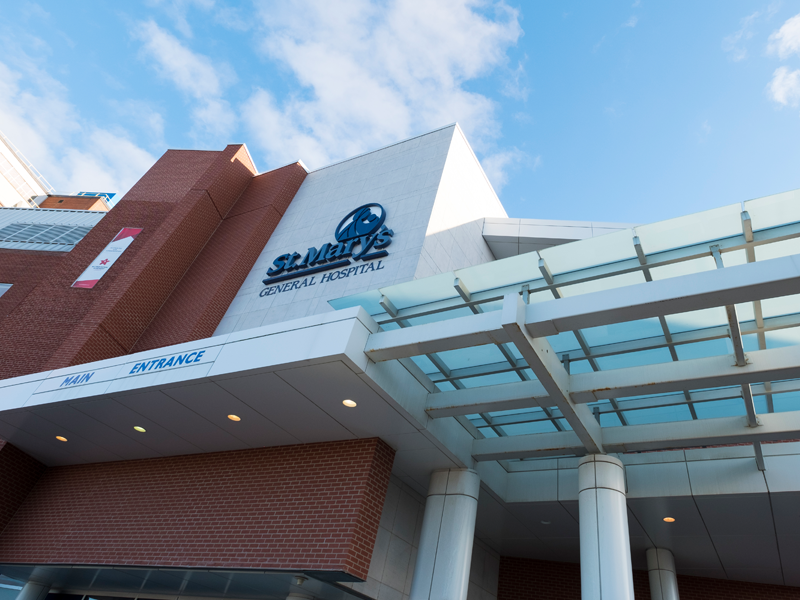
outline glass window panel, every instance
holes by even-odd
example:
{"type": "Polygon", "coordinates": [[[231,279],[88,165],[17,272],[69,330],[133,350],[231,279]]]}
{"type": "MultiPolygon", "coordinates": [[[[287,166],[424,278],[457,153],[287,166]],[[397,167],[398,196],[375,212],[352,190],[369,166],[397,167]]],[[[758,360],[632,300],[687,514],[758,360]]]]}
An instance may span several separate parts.
{"type": "Polygon", "coordinates": [[[412,360],[424,373],[429,375],[434,374],[439,374],[440,372],[432,362],[425,356],[416,356],[411,358],[412,360]]]}
{"type": "Polygon", "coordinates": [[[715,307],[713,308],[705,309],[683,313],[674,314],[665,316],[670,332],[674,334],[680,332],[689,331],[722,325],[727,325],[727,316],[724,307],[715,307]]]}
{"type": "Polygon", "coordinates": [[[558,422],[564,431],[570,431],[573,429],[572,428],[566,419],[562,418],[556,420],[558,421],[558,422]]]}
{"type": "Polygon", "coordinates": [[[570,362],[570,374],[575,375],[573,374],[588,373],[593,371],[593,370],[588,360],[578,360],[570,362]]]}
{"type": "Polygon", "coordinates": [[[623,411],[626,419],[630,425],[671,422],[689,420],[693,419],[687,405],[670,406],[650,408],[628,411],[623,411]]]}
{"type": "Polygon", "coordinates": [[[748,302],[736,305],[737,317],[740,323],[744,323],[750,321],[754,321],[755,319],[754,307],[752,302],[748,302]]]}
{"type": "Polygon", "coordinates": [[[450,382],[440,382],[435,384],[436,387],[438,391],[452,391],[456,389],[450,382]]]}
{"type": "Polygon", "coordinates": [[[742,249],[743,250],[738,250],[726,252],[721,253],[722,258],[724,267],[737,266],[747,264],[747,260],[746,251],[742,249]]]}
{"type": "Polygon", "coordinates": [[[768,349],[799,345],[800,345],[800,327],[791,328],[764,332],[768,349]]]}
{"type": "Polygon", "coordinates": [[[746,353],[747,352],[756,351],[760,349],[758,343],[758,338],[756,334],[742,335],[744,349],[746,353]]]}
{"type": "Polygon", "coordinates": [[[627,229],[591,238],[580,240],[542,250],[538,252],[545,261],[553,274],[564,273],[599,265],[612,263],[636,257],[635,248],[633,244],[633,234],[631,230],[627,229]]]}
{"type": "Polygon", "coordinates": [[[603,326],[588,328],[581,330],[587,343],[592,347],[664,335],[658,318],[650,318],[641,320],[631,321],[603,326]]]}
{"type": "Polygon", "coordinates": [[[540,421],[529,423],[523,423],[512,425],[507,425],[502,427],[503,431],[509,436],[530,434],[537,433],[548,433],[558,431],[551,421],[547,420],[548,421],[540,421]]]}
{"type": "Polygon", "coordinates": [[[762,307],[762,313],[765,318],[797,313],[800,308],[800,294],[767,299],[761,301],[762,307]]]}
{"type": "Polygon", "coordinates": [[[437,322],[473,315],[472,310],[466,307],[461,307],[441,312],[417,317],[408,318],[407,322],[409,325],[414,326],[420,325],[428,323],[437,322]]]}
{"type": "Polygon", "coordinates": [[[659,348],[655,349],[628,353],[604,357],[596,359],[598,366],[603,370],[609,370],[669,362],[673,360],[667,348],[659,348]]]}
{"type": "Polygon", "coordinates": [[[707,271],[716,270],[715,260],[710,255],[699,258],[657,267],[652,268],[650,270],[653,280],[660,280],[707,271]]]}
{"type": "Polygon", "coordinates": [[[559,288],[564,297],[569,297],[628,286],[646,282],[644,275],[640,270],[635,272],[627,273],[603,278],[587,282],[564,286],[559,288]]]}
{"type": "Polygon", "coordinates": [[[732,344],[729,338],[720,338],[722,339],[711,340],[688,344],[682,344],[675,347],[679,360],[687,360],[732,354],[733,352],[732,344]]]}
{"type": "Polygon", "coordinates": [[[759,261],[773,259],[791,255],[800,254],[800,238],[790,239],[757,246],[755,248],[756,259],[759,261]]]}
{"type": "Polygon", "coordinates": [[[507,362],[505,358],[495,344],[488,344],[486,345],[440,352],[436,354],[444,363],[451,370],[477,366],[503,362],[507,362]]]}
{"type": "Polygon", "coordinates": [[[738,235],[742,233],[741,210],[739,203],[673,219],[636,227],[635,231],[640,239],[644,252],[648,254],[738,235]]]}
{"type": "Polygon", "coordinates": [[[573,332],[570,331],[557,334],[556,336],[548,336],[547,339],[556,353],[560,353],[577,350],[580,350],[580,346],[573,332]]]}
{"type": "Polygon", "coordinates": [[[783,412],[800,410],[800,392],[788,392],[790,393],[785,393],[773,395],[773,404],[775,412],[783,412]]]}
{"type": "Polygon", "coordinates": [[[745,415],[746,411],[743,398],[734,398],[732,399],[695,403],[694,406],[698,419],[703,419],[745,415]]]}
{"type": "MultiPolygon", "coordinates": [[[[466,287],[472,294],[479,292],[506,286],[516,283],[537,281],[543,279],[538,267],[539,256],[536,252],[532,252],[455,271],[455,276],[461,279],[466,287]]],[[[450,284],[452,288],[452,275],[450,284]]]]}
{"type": "Polygon", "coordinates": [[[620,421],[619,416],[615,413],[606,413],[600,415],[600,423],[601,427],[613,427],[622,426],[622,422],[620,421]]]}
{"type": "Polygon", "coordinates": [[[509,383],[517,382],[521,381],[520,377],[514,372],[507,372],[482,376],[465,378],[458,380],[467,388],[474,388],[509,383]]]}
{"type": "Polygon", "coordinates": [[[753,230],[759,230],[789,223],[800,221],[800,189],[773,195],[744,202],[744,208],[751,218],[753,230]]]}
{"type": "Polygon", "coordinates": [[[481,427],[477,429],[487,438],[495,438],[500,436],[490,427],[481,427]]]}
{"type": "Polygon", "coordinates": [[[487,414],[493,418],[504,416],[517,416],[523,417],[527,416],[531,418],[540,418],[546,415],[541,407],[532,407],[534,408],[520,409],[514,409],[502,411],[494,411],[487,414]]]}

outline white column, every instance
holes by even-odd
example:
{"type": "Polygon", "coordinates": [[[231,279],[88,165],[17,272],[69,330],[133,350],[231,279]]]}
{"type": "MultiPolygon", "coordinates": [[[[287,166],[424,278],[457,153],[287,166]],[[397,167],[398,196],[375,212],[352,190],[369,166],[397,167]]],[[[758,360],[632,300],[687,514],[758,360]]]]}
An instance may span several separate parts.
{"type": "Polygon", "coordinates": [[[43,584],[32,582],[27,582],[23,587],[15,600],[44,600],[49,592],[50,589],[50,585],[43,584]]]}
{"type": "Polygon", "coordinates": [[[674,559],[672,552],[670,550],[658,548],[651,548],[647,550],[647,561],[651,595],[652,600],[679,600],[679,596],[674,559]]]}
{"type": "Polygon", "coordinates": [[[583,457],[579,463],[579,511],[581,584],[582,600],[634,600],[623,464],[611,456],[597,454],[583,457]]]}
{"type": "Polygon", "coordinates": [[[476,472],[468,469],[434,471],[431,476],[423,520],[420,542],[409,600],[466,600],[467,594],[480,480],[476,472]]]}

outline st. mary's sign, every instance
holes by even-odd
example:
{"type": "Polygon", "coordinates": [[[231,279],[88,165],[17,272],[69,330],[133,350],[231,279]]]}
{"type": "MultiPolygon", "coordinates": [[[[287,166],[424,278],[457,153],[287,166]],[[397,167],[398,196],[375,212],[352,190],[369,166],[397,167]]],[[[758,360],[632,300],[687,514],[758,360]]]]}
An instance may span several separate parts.
{"type": "Polygon", "coordinates": [[[379,204],[372,203],[361,206],[352,211],[340,222],[335,231],[336,243],[324,243],[319,249],[315,247],[310,248],[303,254],[296,252],[280,255],[273,262],[273,267],[267,271],[267,278],[262,281],[267,285],[325,271],[339,269],[352,265],[351,261],[368,261],[389,256],[385,248],[391,244],[393,233],[384,223],[386,219],[386,210],[379,204]]]}

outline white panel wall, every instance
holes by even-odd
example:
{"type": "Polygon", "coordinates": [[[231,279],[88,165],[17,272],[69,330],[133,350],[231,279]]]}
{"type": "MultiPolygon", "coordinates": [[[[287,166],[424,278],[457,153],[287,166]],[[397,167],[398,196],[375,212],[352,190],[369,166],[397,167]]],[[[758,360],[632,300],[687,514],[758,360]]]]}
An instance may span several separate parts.
{"type": "MultiPolygon", "coordinates": [[[[408,600],[418,549],[425,503],[425,499],[392,475],[385,501],[367,580],[363,583],[343,584],[376,600],[408,600]]],[[[499,555],[476,538],[474,543],[467,600],[496,600],[499,574],[499,555]]]]}
{"type": "Polygon", "coordinates": [[[415,279],[491,261],[495,258],[482,235],[484,218],[501,218],[507,215],[460,128],[456,127],[428,226],[420,260],[415,279]]]}
{"type": "Polygon", "coordinates": [[[309,173],[216,331],[218,335],[330,311],[329,300],[492,260],[493,256],[482,236],[482,218],[506,215],[458,126],[454,125],[309,173]],[[387,211],[386,226],[394,231],[393,243],[387,248],[389,256],[381,260],[380,269],[322,283],[323,274],[317,274],[313,285],[264,297],[258,295],[266,287],[262,282],[275,257],[293,251],[303,254],[311,247],[319,248],[327,242],[333,242],[336,225],[354,208],[372,202],[381,204],[387,211]]]}

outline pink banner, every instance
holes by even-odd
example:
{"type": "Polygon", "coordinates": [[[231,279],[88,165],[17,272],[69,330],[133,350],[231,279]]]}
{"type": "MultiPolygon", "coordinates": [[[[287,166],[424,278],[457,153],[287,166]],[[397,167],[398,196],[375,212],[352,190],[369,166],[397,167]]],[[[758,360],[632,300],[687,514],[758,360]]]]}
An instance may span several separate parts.
{"type": "Polygon", "coordinates": [[[124,252],[142,230],[141,228],[123,228],[117,235],[104,249],[100,254],[72,285],[73,288],[83,288],[90,289],[94,287],[97,283],[116,261],[119,256],[124,252]]]}

